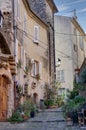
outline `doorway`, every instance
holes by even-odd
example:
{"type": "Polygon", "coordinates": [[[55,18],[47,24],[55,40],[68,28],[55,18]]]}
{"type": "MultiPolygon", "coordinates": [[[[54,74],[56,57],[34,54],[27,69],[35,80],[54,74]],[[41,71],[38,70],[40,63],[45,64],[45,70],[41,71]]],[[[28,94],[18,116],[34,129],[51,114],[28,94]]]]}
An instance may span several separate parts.
{"type": "Polygon", "coordinates": [[[37,107],[38,103],[38,95],[39,94],[35,93],[34,92],[33,97],[34,105],[35,103],[37,107]]]}
{"type": "Polygon", "coordinates": [[[8,93],[8,87],[7,78],[4,76],[0,76],[0,121],[5,121],[7,119],[7,115],[8,101],[8,95],[7,97],[8,93]]]}

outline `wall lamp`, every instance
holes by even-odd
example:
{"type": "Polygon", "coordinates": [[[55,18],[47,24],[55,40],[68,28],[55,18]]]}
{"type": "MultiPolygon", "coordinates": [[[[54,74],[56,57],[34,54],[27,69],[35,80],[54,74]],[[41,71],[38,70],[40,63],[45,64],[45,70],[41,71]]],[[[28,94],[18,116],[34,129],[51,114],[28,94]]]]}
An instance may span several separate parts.
{"type": "Polygon", "coordinates": [[[59,67],[61,64],[61,59],[59,57],[56,63],[56,67],[59,67]]]}
{"type": "Polygon", "coordinates": [[[4,18],[0,9],[0,27],[2,27],[3,20],[4,18]]]}

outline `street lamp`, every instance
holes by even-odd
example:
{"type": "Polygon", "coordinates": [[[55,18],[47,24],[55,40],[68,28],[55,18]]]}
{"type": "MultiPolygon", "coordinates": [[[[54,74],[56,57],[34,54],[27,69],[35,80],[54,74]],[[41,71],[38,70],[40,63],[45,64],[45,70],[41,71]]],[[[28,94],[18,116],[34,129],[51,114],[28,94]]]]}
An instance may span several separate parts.
{"type": "Polygon", "coordinates": [[[56,67],[59,67],[61,64],[61,60],[62,59],[58,58],[56,67]]]}
{"type": "Polygon", "coordinates": [[[4,18],[0,9],[0,27],[2,27],[3,20],[4,18]]]}

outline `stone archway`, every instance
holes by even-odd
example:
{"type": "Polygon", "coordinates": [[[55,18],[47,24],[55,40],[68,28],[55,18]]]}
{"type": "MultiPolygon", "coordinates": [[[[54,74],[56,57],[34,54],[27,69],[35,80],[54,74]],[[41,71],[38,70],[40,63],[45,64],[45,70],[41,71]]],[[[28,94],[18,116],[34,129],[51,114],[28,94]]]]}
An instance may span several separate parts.
{"type": "Polygon", "coordinates": [[[35,93],[33,95],[33,100],[34,104],[38,105],[38,95],[39,94],[35,93]]]}
{"type": "Polygon", "coordinates": [[[9,46],[6,39],[3,34],[3,32],[2,34],[0,29],[0,121],[5,121],[6,119],[12,115],[12,111],[14,110],[14,85],[12,77],[15,73],[15,65],[14,60],[12,55],[11,57],[11,54],[9,46]]]}

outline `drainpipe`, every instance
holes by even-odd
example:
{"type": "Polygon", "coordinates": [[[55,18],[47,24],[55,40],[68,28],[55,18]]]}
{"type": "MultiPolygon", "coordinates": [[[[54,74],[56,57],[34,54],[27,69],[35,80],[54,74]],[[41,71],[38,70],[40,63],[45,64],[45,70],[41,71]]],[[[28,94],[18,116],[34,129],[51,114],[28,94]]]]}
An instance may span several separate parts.
{"type": "MultiPolygon", "coordinates": [[[[13,16],[13,31],[14,45],[14,57],[16,63],[16,27],[15,14],[15,0],[12,0],[12,4],[13,16]]],[[[14,109],[16,109],[16,76],[14,74],[14,109]]]]}
{"type": "MultiPolygon", "coordinates": [[[[54,72],[53,72],[53,75],[50,76],[54,76],[52,77],[53,80],[56,80],[56,75],[55,74],[56,73],[56,62],[55,62],[55,33],[54,33],[54,14],[53,14],[53,27],[50,22],[47,22],[49,26],[49,29],[51,29],[53,33],[53,58],[54,58],[53,63],[54,63],[54,66],[53,66],[54,68],[53,69],[54,72]]],[[[49,48],[50,50],[49,50],[51,54],[51,48],[49,48]]],[[[50,41],[50,37],[49,37],[49,41],[52,42],[50,41]]],[[[51,47],[51,43],[50,43],[50,47],[51,47]]],[[[50,70],[50,73],[52,70],[50,70]]],[[[52,55],[50,54],[50,56],[52,55]]],[[[50,64],[52,66],[51,64],[50,64]]],[[[52,69],[52,67],[51,68],[52,69]]],[[[51,58],[51,57],[50,58],[51,58]]]]}
{"type": "Polygon", "coordinates": [[[54,25],[55,27],[54,22],[54,13],[53,15],[53,47],[54,59],[54,80],[56,80],[56,61],[55,48],[55,30],[54,27],[55,29],[54,25]]]}

